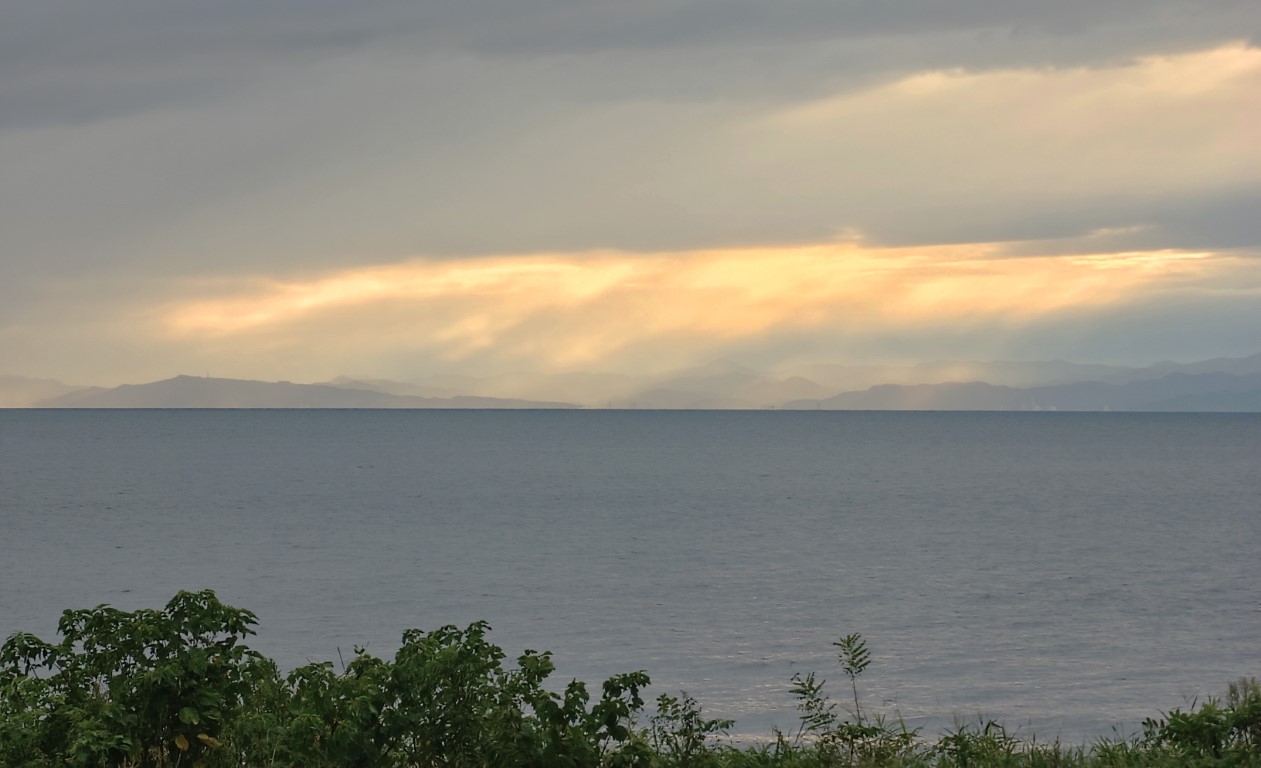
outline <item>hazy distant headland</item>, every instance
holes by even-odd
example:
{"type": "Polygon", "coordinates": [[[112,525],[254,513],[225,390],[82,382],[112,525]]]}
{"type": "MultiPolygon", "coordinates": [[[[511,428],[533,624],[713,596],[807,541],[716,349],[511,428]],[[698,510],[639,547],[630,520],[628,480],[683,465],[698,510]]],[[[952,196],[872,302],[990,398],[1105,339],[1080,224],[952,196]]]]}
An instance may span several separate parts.
{"type": "Polygon", "coordinates": [[[475,408],[528,408],[549,409],[577,407],[569,403],[472,396],[430,397],[399,395],[373,390],[327,385],[178,376],[171,379],[137,385],[124,385],[112,388],[87,387],[35,403],[35,407],[50,408],[364,408],[475,408]]]}
{"type": "Polygon", "coordinates": [[[487,377],[436,375],[409,382],[347,376],[313,384],[186,376],[109,388],[67,385],[55,380],[0,376],[0,407],[75,408],[246,408],[561,409],[584,408],[650,409],[923,410],[1041,411],[1261,412],[1261,353],[1246,357],[1129,367],[1052,361],[949,361],[893,366],[810,364],[766,372],[725,361],[656,378],[594,373],[552,374],[516,374],[487,377]]]}

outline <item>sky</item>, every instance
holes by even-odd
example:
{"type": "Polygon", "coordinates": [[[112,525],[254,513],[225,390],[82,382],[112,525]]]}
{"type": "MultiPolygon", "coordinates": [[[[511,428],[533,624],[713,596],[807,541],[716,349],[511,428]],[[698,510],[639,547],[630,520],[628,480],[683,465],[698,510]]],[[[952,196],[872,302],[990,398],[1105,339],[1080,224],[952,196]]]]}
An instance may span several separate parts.
{"type": "Polygon", "coordinates": [[[1052,359],[1133,364],[1257,353],[1261,341],[1261,4],[1237,0],[721,0],[407,0],[0,0],[0,372],[99,384],[149,381],[182,373],[313,382],[346,373],[412,380],[439,373],[588,372],[644,376],[725,359],[769,371],[806,363],[892,363],[952,359],[1052,359]]]}

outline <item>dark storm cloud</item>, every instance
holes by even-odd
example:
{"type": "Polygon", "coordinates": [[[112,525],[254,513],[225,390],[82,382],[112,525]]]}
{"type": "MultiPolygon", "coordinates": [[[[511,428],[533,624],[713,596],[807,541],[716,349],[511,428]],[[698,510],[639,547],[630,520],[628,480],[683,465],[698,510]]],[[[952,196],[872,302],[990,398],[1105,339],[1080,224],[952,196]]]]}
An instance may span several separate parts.
{"type": "Polygon", "coordinates": [[[733,44],[742,45],[807,43],[826,39],[849,40],[866,37],[922,36],[976,30],[1003,30],[1014,36],[1074,36],[1108,25],[1183,24],[1180,34],[1193,39],[1201,30],[1222,24],[1223,18],[1249,6],[1247,2],[1147,2],[1143,0],[1069,0],[1064,2],[972,0],[881,2],[870,0],[790,0],[773,4],[754,0],[704,0],[691,2],[587,3],[506,4],[517,12],[503,16],[504,2],[474,0],[453,13],[450,5],[434,16],[467,30],[470,17],[483,20],[493,15],[507,20],[507,24],[477,24],[469,42],[479,48],[533,51],[662,48],[733,44]]]}
{"type": "Polygon", "coordinates": [[[898,3],[869,0],[783,0],[774,4],[755,0],[640,0],[634,3],[581,0],[462,0],[458,2],[404,2],[400,0],[365,0],[351,4],[336,0],[220,0],[212,3],[195,0],[42,0],[38,3],[5,2],[2,63],[28,64],[39,60],[140,62],[151,56],[182,58],[208,52],[237,54],[354,47],[381,40],[412,39],[435,48],[468,48],[498,54],[792,43],[822,40],[928,35],[969,30],[1002,29],[1015,36],[1076,36],[1100,27],[1177,27],[1171,34],[1195,41],[1208,30],[1235,35],[1258,31],[1225,26],[1242,18],[1256,22],[1254,5],[1246,0],[1087,0],[904,0],[898,3]]]}
{"type": "Polygon", "coordinates": [[[1105,0],[1057,2],[974,0],[895,2],[799,0],[771,3],[742,0],[634,3],[491,0],[422,3],[369,0],[352,4],[330,0],[278,0],[271,2],[168,0],[46,0],[38,3],[4,2],[0,15],[0,128],[103,119],[167,104],[217,98],[276,66],[299,66],[312,59],[381,48],[417,56],[542,57],[608,55],[621,58],[617,74],[584,80],[578,70],[565,79],[577,98],[713,98],[799,94],[841,88],[892,73],[928,67],[1056,66],[1103,64],[1154,51],[1172,52],[1261,33],[1254,4],[1242,1],[1105,0]]]}

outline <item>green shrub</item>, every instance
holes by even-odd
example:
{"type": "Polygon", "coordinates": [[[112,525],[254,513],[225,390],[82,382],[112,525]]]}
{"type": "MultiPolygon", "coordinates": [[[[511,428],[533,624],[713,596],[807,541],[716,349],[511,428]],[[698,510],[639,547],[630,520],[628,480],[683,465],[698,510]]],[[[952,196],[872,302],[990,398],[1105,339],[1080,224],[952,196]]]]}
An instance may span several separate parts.
{"type": "Polygon", "coordinates": [[[1210,699],[1197,709],[1193,706],[1190,711],[1171,710],[1163,718],[1147,719],[1144,724],[1145,741],[1154,749],[1170,753],[1191,761],[1221,761],[1225,765],[1235,765],[1234,757],[1251,755],[1254,765],[1261,748],[1261,689],[1255,679],[1246,679],[1229,686],[1226,701],[1210,699]]]}
{"type": "Polygon", "coordinates": [[[718,764],[719,754],[712,743],[713,738],[724,734],[735,722],[731,720],[715,719],[704,719],[700,704],[684,692],[680,698],[662,694],[657,701],[657,711],[650,719],[650,740],[657,757],[654,765],[664,768],[701,768],[718,764]]]}
{"type": "Polygon", "coordinates": [[[527,651],[509,666],[501,649],[488,641],[488,624],[406,631],[393,660],[379,659],[359,649],[339,673],[331,663],[308,664],[287,673],[243,644],[256,620],[250,612],[222,605],[211,591],[178,593],[161,611],[124,612],[106,606],[63,613],[55,645],[28,634],[14,634],[0,648],[0,767],[15,768],[478,768],[485,766],[568,768],[960,768],[968,766],[1038,768],[1132,768],[1158,766],[1261,766],[1261,688],[1254,679],[1230,685],[1226,697],[1146,721],[1142,738],[1098,742],[1089,748],[1025,742],[994,722],[962,726],[930,743],[903,723],[863,707],[858,685],[872,658],[860,634],[850,634],[836,642],[839,666],[850,682],[851,712],[831,700],[815,673],[792,677],[800,724],[790,736],[776,731],[774,743],[748,748],[718,742],[732,721],[705,718],[700,704],[688,695],[659,697],[645,728],[643,690],[650,682],[644,671],[606,679],[595,701],[584,683],[574,679],[557,692],[547,686],[555,667],[550,654],[527,651]]]}
{"type": "Polygon", "coordinates": [[[223,605],[209,590],[178,593],[162,611],[142,610],[131,613],[104,606],[64,612],[57,628],[62,640],[53,645],[28,634],[13,635],[0,649],[0,759],[6,765],[39,765],[41,761],[76,767],[118,766],[155,767],[197,762],[219,747],[224,725],[234,719],[249,688],[245,672],[256,655],[241,643],[255,622],[253,613],[223,605]]]}

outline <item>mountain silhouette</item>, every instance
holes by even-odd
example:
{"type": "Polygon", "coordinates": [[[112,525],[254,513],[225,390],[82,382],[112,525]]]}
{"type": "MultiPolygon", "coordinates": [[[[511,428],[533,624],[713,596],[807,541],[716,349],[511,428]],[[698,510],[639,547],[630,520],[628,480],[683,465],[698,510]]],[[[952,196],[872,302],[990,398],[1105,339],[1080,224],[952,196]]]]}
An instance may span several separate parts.
{"type": "Polygon", "coordinates": [[[817,400],[799,400],[785,405],[791,409],[856,410],[985,410],[996,411],[1019,410],[1120,411],[1178,410],[1180,401],[1187,410],[1212,410],[1213,397],[1240,396],[1221,400],[1227,410],[1240,410],[1249,401],[1244,395],[1261,389],[1261,374],[1238,375],[1226,373],[1179,373],[1121,384],[1091,381],[1052,386],[1021,388],[994,385],[983,382],[954,382],[905,386],[888,384],[817,400]]]}
{"type": "Polygon", "coordinates": [[[568,403],[462,396],[443,398],[396,395],[381,392],[318,384],[305,384],[184,376],[138,385],[123,385],[109,389],[93,388],[73,392],[40,402],[38,407],[51,408],[432,408],[549,408],[572,408],[577,406],[568,403]]]}

